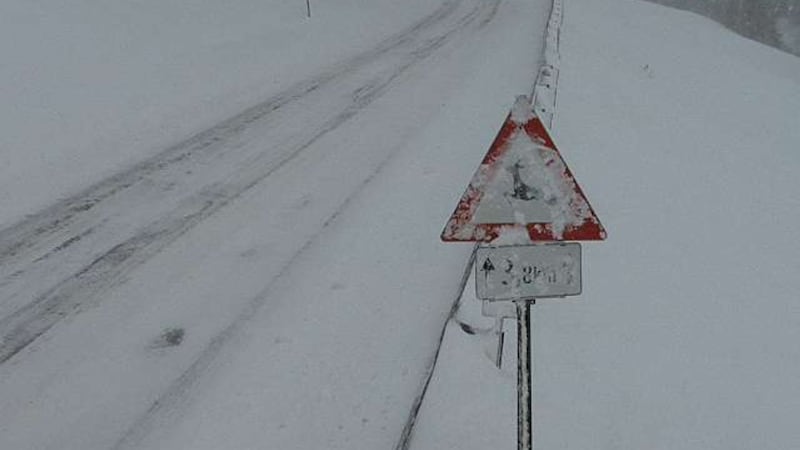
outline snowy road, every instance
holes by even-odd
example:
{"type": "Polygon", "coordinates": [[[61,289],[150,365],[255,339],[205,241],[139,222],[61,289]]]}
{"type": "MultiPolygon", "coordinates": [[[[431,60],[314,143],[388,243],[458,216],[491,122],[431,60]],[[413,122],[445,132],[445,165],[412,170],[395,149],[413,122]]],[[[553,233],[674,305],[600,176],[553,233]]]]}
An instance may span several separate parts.
{"type": "MultiPolygon", "coordinates": [[[[547,8],[507,2],[505,12],[499,0],[447,0],[435,12],[401,33],[146,161],[0,232],[0,448],[162,448],[161,438],[173,443],[171,448],[215,448],[213,438],[232,448],[248,448],[263,426],[274,426],[274,448],[354,448],[350,439],[359,438],[360,448],[382,448],[395,444],[414,396],[397,393],[415,392],[429,362],[440,326],[450,308],[468,248],[449,249],[442,256],[419,262],[419,271],[396,272],[385,254],[374,254],[374,244],[385,240],[401,263],[413,258],[419,236],[431,254],[445,208],[459,188],[441,187],[469,172],[470,158],[442,172],[440,167],[453,153],[439,150],[437,159],[417,163],[415,176],[393,174],[386,164],[444,107],[445,98],[476,81],[461,72],[479,59],[464,44],[489,31],[508,33],[508,23],[530,25],[515,33],[526,38],[539,35],[547,8]],[[255,360],[254,351],[278,378],[258,394],[226,391],[218,409],[206,440],[187,445],[187,438],[202,435],[173,426],[179,417],[191,417],[197,383],[219,383],[215,368],[255,360]],[[367,222],[353,223],[344,245],[339,238],[333,249],[319,250],[322,234],[348,220],[342,212],[363,199],[365,186],[377,184],[376,175],[413,184],[400,193],[391,185],[376,190],[382,209],[355,207],[367,211],[367,222]],[[302,422],[337,413],[337,396],[361,412],[352,424],[327,422],[314,433],[298,429],[302,422]],[[385,379],[391,365],[373,363],[389,357],[381,343],[394,341],[406,349],[397,379],[385,379]],[[252,343],[255,316],[269,331],[269,348],[252,343]],[[224,421],[243,408],[250,409],[248,433],[224,421]],[[361,354],[344,360],[367,362],[344,370],[329,360],[350,349],[361,354]],[[162,331],[183,329],[186,337],[175,348],[163,343],[162,331]],[[306,399],[296,395],[322,382],[329,385],[306,399]],[[419,287],[409,287],[409,276],[435,277],[436,281],[417,279],[419,287]],[[417,322],[412,330],[394,323],[404,317],[417,322]],[[407,203],[427,197],[422,211],[407,203]],[[383,379],[388,385],[380,389],[363,385],[383,379]],[[505,24],[488,27],[499,14],[505,24]],[[311,324],[317,334],[301,336],[311,324]],[[398,298],[406,303],[390,312],[398,298]],[[365,299],[376,300],[363,311],[365,299]]],[[[499,99],[484,109],[490,119],[532,79],[535,50],[520,69],[500,80],[508,82],[499,99]]],[[[496,37],[478,45],[480,56],[497,44],[496,37]]],[[[540,48],[534,38],[513,48],[540,48]]],[[[490,140],[493,129],[487,128],[479,138],[490,140]]],[[[454,143],[473,137],[467,132],[454,143]]],[[[262,364],[255,373],[268,373],[262,364]]]]}
{"type": "MultiPolygon", "coordinates": [[[[97,294],[115,286],[127,272],[150,258],[194,226],[288,163],[321,137],[357,114],[385,91],[394,80],[460,32],[490,20],[498,2],[476,2],[462,6],[460,1],[448,1],[431,16],[374,49],[298,85],[251,109],[166,151],[132,170],[118,175],[7,230],[0,233],[0,297],[2,301],[0,308],[0,364],[24,348],[64,317],[86,306],[97,294]]],[[[311,183],[298,173],[296,190],[311,183]]]]}

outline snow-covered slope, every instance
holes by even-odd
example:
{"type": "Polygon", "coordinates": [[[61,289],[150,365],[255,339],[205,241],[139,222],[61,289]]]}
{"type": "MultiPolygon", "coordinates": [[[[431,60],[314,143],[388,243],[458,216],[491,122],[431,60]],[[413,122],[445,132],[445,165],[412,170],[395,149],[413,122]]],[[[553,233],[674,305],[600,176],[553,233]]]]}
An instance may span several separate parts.
{"type": "MultiPolygon", "coordinates": [[[[800,59],[738,36],[699,16],[632,0],[568,0],[565,5],[558,100],[552,134],[609,233],[607,242],[584,245],[584,292],[578,299],[539,301],[534,309],[535,448],[632,450],[651,449],[797,449],[800,439],[796,419],[800,414],[800,277],[800,233],[797,228],[800,212],[800,59]]],[[[450,327],[433,383],[422,409],[413,449],[515,448],[515,398],[514,345],[506,345],[506,368],[498,373],[486,355],[495,343],[489,329],[493,322],[480,319],[471,281],[457,317],[473,325],[479,334],[468,336],[455,324],[450,327]]],[[[515,342],[513,332],[505,341],[515,342]]]]}
{"type": "Polygon", "coordinates": [[[611,239],[586,251],[587,287],[585,301],[542,307],[541,366],[542,392],[541,435],[544,442],[569,442],[570,447],[720,449],[787,449],[800,445],[800,433],[793,418],[800,414],[800,304],[796,301],[800,286],[800,234],[796,225],[800,217],[800,155],[800,59],[735,35],[707,19],[643,3],[621,0],[601,6],[591,1],[574,1],[564,34],[561,116],[555,130],[603,218],[611,239]]]}

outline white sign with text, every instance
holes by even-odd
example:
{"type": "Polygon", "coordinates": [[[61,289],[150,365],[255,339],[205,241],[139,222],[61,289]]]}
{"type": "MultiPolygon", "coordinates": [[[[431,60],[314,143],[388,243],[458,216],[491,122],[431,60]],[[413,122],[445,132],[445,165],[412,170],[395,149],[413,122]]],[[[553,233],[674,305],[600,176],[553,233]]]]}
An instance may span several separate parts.
{"type": "Polygon", "coordinates": [[[580,295],[582,289],[581,272],[581,247],[579,243],[554,243],[519,246],[491,246],[479,247],[476,252],[476,290],[478,299],[493,301],[514,300],[533,298],[562,297],[580,295]]]}

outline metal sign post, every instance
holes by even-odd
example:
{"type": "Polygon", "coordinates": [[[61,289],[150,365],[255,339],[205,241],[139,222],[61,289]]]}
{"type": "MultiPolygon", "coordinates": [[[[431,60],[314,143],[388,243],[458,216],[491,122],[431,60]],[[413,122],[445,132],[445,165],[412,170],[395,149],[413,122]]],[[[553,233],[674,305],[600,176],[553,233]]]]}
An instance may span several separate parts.
{"type": "Polygon", "coordinates": [[[516,317],[518,334],[518,450],[532,450],[533,442],[531,308],[537,299],[580,295],[582,288],[581,274],[582,266],[580,244],[573,241],[594,241],[606,239],[606,232],[555,144],[547,128],[535,114],[528,98],[520,95],[442,231],[441,239],[446,242],[480,242],[490,245],[477,247],[475,255],[476,297],[483,301],[482,314],[496,318],[496,333],[498,341],[494,362],[499,368],[502,363],[503,331],[502,320],[516,317]]]}
{"type": "MultiPolygon", "coordinates": [[[[517,324],[517,336],[518,450],[533,450],[533,367],[531,308],[538,298],[552,298],[579,295],[582,289],[581,247],[579,243],[559,243],[509,246],[480,246],[476,251],[475,277],[477,297],[484,301],[483,313],[502,319],[509,316],[505,305],[512,306],[517,324]]],[[[497,354],[502,355],[502,335],[500,333],[497,354]]],[[[499,355],[495,362],[498,366],[501,362],[499,355]]]]}
{"type": "Polygon", "coordinates": [[[532,376],[532,352],[531,329],[531,306],[535,303],[535,299],[516,300],[517,322],[517,331],[518,335],[517,344],[518,358],[517,381],[518,403],[518,450],[533,450],[533,444],[532,376]]]}

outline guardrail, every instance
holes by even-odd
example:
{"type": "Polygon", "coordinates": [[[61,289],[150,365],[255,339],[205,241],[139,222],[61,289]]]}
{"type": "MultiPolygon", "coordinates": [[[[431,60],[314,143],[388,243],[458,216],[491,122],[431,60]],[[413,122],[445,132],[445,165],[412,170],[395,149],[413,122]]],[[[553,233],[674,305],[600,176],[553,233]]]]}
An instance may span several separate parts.
{"type": "Polygon", "coordinates": [[[563,0],[553,0],[551,11],[545,34],[545,42],[543,52],[543,63],[538,72],[531,95],[534,111],[545,124],[550,128],[552,124],[557,98],[557,89],[560,67],[560,41],[561,27],[563,20],[563,0]]]}
{"type": "MultiPolygon", "coordinates": [[[[560,43],[560,30],[562,22],[563,6],[563,0],[552,0],[552,6],[545,33],[545,42],[543,50],[543,62],[539,70],[530,96],[534,110],[541,120],[549,128],[552,123],[555,110],[558,78],[560,63],[559,47],[560,43]]],[[[475,262],[475,251],[479,245],[475,244],[470,257],[466,263],[460,284],[448,319],[442,327],[439,343],[432,363],[428,370],[421,391],[415,399],[406,424],[394,450],[408,450],[410,444],[417,415],[425,396],[437,363],[447,324],[453,318],[465,331],[472,326],[462,322],[454,317],[475,262]]]]}

